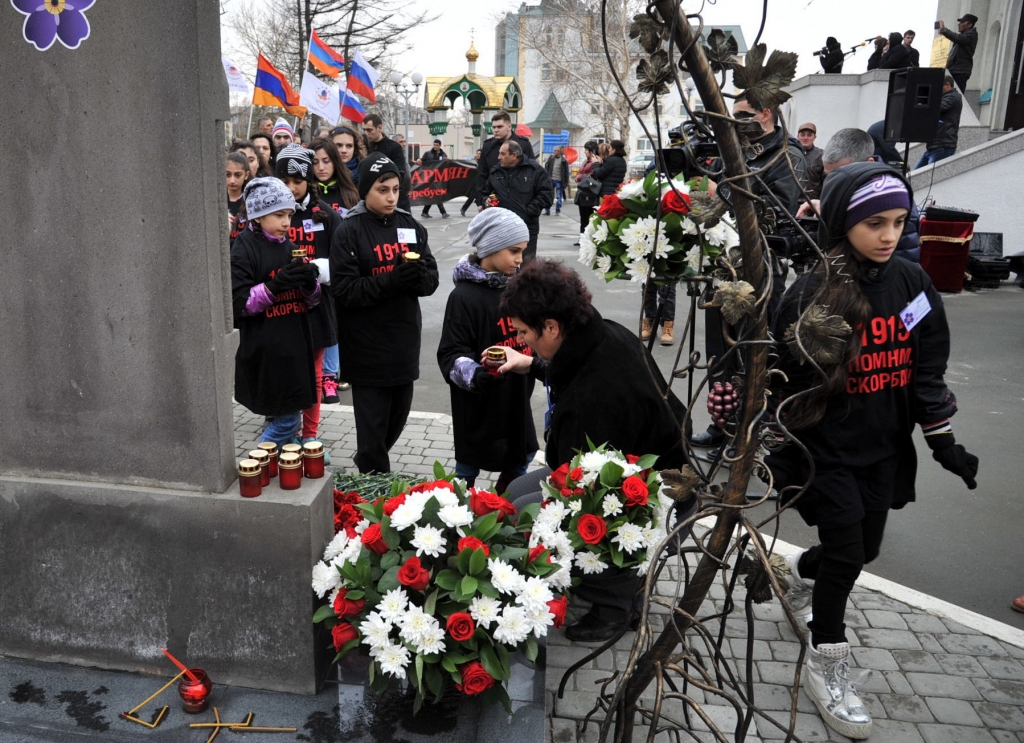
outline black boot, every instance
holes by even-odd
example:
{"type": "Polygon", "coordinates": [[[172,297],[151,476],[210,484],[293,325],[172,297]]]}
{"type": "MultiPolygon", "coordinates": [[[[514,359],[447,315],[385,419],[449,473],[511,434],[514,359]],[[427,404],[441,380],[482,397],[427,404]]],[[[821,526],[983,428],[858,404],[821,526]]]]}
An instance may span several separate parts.
{"type": "Polygon", "coordinates": [[[725,440],[725,433],[719,429],[710,427],[706,431],[693,435],[690,439],[690,443],[695,446],[707,447],[718,446],[725,440]]]}

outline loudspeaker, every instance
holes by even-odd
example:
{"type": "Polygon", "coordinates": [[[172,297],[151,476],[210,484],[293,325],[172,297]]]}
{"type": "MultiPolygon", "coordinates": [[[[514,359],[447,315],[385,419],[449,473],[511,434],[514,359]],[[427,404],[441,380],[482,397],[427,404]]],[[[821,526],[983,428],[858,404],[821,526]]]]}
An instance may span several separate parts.
{"type": "Polygon", "coordinates": [[[937,68],[910,68],[903,70],[894,70],[890,77],[884,123],[884,137],[886,141],[913,142],[930,142],[935,138],[938,129],[945,70],[937,68]]]}

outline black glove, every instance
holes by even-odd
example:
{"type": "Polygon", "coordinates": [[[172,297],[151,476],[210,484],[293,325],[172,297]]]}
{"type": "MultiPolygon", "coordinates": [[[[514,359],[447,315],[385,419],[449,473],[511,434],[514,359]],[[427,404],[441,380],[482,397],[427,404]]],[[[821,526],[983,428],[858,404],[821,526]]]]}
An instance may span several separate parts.
{"type": "Polygon", "coordinates": [[[493,375],[486,370],[482,365],[475,370],[473,378],[473,390],[480,392],[487,392],[495,386],[504,381],[504,375],[493,375]]]}
{"type": "Polygon", "coordinates": [[[289,263],[278,270],[274,277],[265,283],[269,291],[276,296],[280,293],[297,287],[300,283],[297,277],[293,275],[295,263],[289,263]]]}
{"type": "Polygon", "coordinates": [[[959,476],[963,479],[969,490],[974,490],[977,486],[975,478],[978,472],[979,458],[970,453],[961,445],[955,443],[955,439],[953,433],[943,433],[924,437],[926,442],[932,450],[932,456],[943,468],[959,476]]]}
{"type": "Polygon", "coordinates": [[[423,277],[427,271],[427,267],[419,261],[410,261],[397,265],[391,274],[393,280],[400,291],[411,293],[415,293],[419,291],[423,277]]]}
{"type": "Polygon", "coordinates": [[[300,287],[308,291],[315,289],[320,270],[313,263],[299,263],[290,273],[295,279],[300,287]]]}

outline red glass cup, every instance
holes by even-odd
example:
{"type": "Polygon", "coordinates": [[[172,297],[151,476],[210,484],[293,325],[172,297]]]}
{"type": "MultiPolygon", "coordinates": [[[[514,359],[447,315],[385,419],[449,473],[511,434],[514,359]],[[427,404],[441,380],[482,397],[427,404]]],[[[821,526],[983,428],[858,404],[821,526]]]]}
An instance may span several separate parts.
{"type": "Polygon", "coordinates": [[[212,682],[203,669],[190,669],[197,680],[192,680],[187,674],[182,677],[178,685],[178,692],[183,702],[183,710],[187,713],[194,714],[202,712],[207,709],[209,695],[212,688],[212,682]]]}
{"type": "Polygon", "coordinates": [[[238,466],[239,487],[241,496],[247,498],[260,496],[262,492],[261,473],[262,468],[258,461],[251,459],[243,459],[238,466]]]}
{"type": "Polygon", "coordinates": [[[279,483],[282,490],[291,490],[300,489],[302,482],[303,470],[301,456],[292,452],[284,453],[279,457],[279,483]]]}
{"type": "Polygon", "coordinates": [[[507,358],[505,350],[501,348],[490,348],[486,350],[485,357],[482,364],[489,374],[493,376],[499,376],[499,370],[506,362],[507,358]]]}
{"type": "Polygon", "coordinates": [[[321,442],[316,441],[303,444],[303,466],[306,479],[316,479],[323,478],[325,473],[325,463],[324,448],[321,442]]]}

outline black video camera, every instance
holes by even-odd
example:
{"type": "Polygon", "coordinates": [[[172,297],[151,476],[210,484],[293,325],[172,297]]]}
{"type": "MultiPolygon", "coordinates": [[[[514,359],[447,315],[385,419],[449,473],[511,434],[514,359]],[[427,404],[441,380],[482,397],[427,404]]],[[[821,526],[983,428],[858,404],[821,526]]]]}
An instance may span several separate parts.
{"type": "Polygon", "coordinates": [[[668,130],[670,147],[658,150],[657,157],[667,176],[671,178],[681,174],[687,179],[703,176],[706,169],[720,155],[718,146],[711,135],[703,128],[693,121],[687,121],[668,130]]]}
{"type": "Polygon", "coordinates": [[[766,234],[766,240],[768,245],[778,257],[789,258],[793,263],[794,269],[798,274],[802,273],[818,258],[818,254],[797,227],[796,222],[812,238],[817,236],[818,232],[819,220],[813,217],[794,218],[778,207],[772,206],[775,216],[775,225],[770,234],[766,234]]]}
{"type": "Polygon", "coordinates": [[[826,55],[829,53],[829,49],[827,47],[823,47],[822,49],[812,52],[813,56],[819,56],[826,55]]]}

